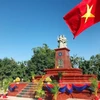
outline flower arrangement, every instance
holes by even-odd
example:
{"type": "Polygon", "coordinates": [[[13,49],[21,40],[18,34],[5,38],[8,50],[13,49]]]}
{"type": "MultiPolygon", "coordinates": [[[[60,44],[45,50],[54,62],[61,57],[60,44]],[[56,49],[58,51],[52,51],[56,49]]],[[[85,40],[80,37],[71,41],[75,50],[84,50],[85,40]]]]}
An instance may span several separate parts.
{"type": "Polygon", "coordinates": [[[20,82],[20,78],[18,76],[15,80],[15,82],[19,83],[20,82]]]}
{"type": "Polygon", "coordinates": [[[52,81],[50,77],[48,77],[50,76],[46,77],[45,82],[48,84],[50,84],[52,81]]]}

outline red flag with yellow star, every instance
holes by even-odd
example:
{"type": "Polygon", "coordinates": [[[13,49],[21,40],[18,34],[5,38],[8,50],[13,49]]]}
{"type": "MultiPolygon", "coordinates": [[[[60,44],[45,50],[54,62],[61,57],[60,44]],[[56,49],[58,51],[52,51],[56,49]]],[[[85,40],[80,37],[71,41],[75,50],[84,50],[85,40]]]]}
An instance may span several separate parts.
{"type": "Polygon", "coordinates": [[[63,17],[65,21],[68,25],[70,29],[74,36],[74,38],[77,36],[83,31],[94,24],[100,21],[100,0],[82,0],[82,2],[80,3],[74,8],[63,17]]]}

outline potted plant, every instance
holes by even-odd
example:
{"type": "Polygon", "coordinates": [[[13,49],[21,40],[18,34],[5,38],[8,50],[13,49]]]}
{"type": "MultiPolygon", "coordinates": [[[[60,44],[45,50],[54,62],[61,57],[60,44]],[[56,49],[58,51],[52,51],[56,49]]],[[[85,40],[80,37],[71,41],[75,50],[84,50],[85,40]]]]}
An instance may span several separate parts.
{"type": "Polygon", "coordinates": [[[60,84],[61,80],[63,73],[62,72],[58,72],[59,82],[60,84]]]}
{"type": "Polygon", "coordinates": [[[34,72],[31,72],[32,79],[34,80],[35,74],[34,72]]]}
{"type": "Polygon", "coordinates": [[[36,91],[35,99],[36,98],[39,100],[43,100],[45,97],[45,91],[43,89],[41,90],[42,89],[36,91]]]}
{"type": "Polygon", "coordinates": [[[8,88],[13,79],[11,78],[6,78],[8,79],[3,79],[3,98],[6,98],[6,96],[8,92],[8,88]]]}
{"type": "Polygon", "coordinates": [[[43,89],[43,85],[44,77],[42,77],[38,82],[37,86],[35,88],[35,98],[37,98],[39,100],[43,100],[44,97],[45,99],[45,91],[43,89]]]}
{"type": "Polygon", "coordinates": [[[98,90],[98,79],[96,78],[92,78],[90,79],[91,81],[91,86],[90,86],[93,90],[94,92],[93,93],[95,96],[95,100],[99,100],[99,98],[97,94],[98,90]]]}

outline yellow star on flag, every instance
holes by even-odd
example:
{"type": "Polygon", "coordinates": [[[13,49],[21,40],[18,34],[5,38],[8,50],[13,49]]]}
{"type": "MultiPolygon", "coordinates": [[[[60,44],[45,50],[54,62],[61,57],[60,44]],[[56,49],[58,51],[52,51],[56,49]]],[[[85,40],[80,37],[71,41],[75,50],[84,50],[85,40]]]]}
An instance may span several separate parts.
{"type": "Polygon", "coordinates": [[[87,5],[87,12],[81,17],[84,18],[85,18],[85,23],[86,23],[89,17],[96,17],[91,13],[93,6],[93,5],[89,7],[88,3],[87,5]]]}

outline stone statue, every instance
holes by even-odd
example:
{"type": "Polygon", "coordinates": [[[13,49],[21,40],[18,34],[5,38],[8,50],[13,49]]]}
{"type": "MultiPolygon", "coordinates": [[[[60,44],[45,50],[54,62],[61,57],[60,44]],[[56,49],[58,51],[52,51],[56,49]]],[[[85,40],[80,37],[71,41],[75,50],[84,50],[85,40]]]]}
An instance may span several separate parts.
{"type": "Polygon", "coordinates": [[[67,41],[65,36],[63,35],[59,35],[58,40],[58,48],[62,48],[67,47],[67,41]]]}

